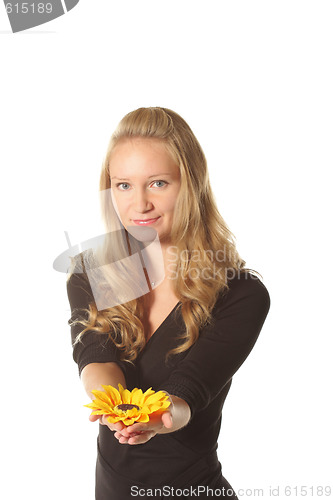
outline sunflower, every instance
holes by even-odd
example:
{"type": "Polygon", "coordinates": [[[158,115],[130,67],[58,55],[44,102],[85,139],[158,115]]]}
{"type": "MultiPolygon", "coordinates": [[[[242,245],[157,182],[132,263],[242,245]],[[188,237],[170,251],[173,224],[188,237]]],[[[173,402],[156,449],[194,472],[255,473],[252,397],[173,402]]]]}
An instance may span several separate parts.
{"type": "Polygon", "coordinates": [[[104,391],[96,390],[91,391],[96,398],[91,403],[84,406],[93,410],[91,415],[101,415],[105,414],[109,415],[107,420],[111,423],[116,423],[121,420],[128,427],[136,422],[149,422],[149,415],[155,415],[163,413],[169,407],[170,403],[168,396],[165,392],[161,391],[156,392],[150,388],[143,393],[142,389],[135,388],[131,391],[124,389],[120,383],[118,383],[119,391],[111,385],[102,385],[104,391]]]}

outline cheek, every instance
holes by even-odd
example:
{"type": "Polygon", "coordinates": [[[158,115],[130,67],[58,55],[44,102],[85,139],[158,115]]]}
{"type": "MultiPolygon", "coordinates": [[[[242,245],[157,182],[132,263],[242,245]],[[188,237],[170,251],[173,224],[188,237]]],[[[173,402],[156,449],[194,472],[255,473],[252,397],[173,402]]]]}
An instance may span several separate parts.
{"type": "Polygon", "coordinates": [[[175,207],[174,203],[170,203],[170,201],[164,208],[164,212],[169,215],[171,216],[173,214],[175,207]]]}
{"type": "Polygon", "coordinates": [[[170,215],[174,212],[178,196],[179,190],[177,190],[165,200],[164,208],[166,213],[170,213],[170,215]]]}

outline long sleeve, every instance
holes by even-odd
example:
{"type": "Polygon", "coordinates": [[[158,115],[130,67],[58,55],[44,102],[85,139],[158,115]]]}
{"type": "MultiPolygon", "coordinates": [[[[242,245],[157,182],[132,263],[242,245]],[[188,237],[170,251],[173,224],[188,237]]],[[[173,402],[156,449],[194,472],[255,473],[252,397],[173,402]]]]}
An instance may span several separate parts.
{"type": "Polygon", "coordinates": [[[232,279],[229,285],[229,289],[225,295],[218,299],[213,311],[214,324],[202,329],[198,340],[189,350],[187,355],[181,360],[169,378],[158,388],[183,399],[190,405],[192,419],[194,412],[205,409],[229,381],[245,360],[251,351],[258,337],[270,307],[270,297],[265,285],[257,278],[247,273],[232,279]]]}
{"type": "Polygon", "coordinates": [[[85,327],[81,324],[71,325],[71,321],[75,319],[88,319],[88,314],[79,309],[88,308],[88,304],[94,300],[90,285],[86,276],[82,273],[73,273],[67,283],[67,292],[71,310],[71,318],[67,321],[70,325],[73,350],[73,359],[78,364],[79,374],[80,376],[83,369],[87,364],[97,362],[115,362],[119,359],[117,349],[107,334],[95,332],[89,330],[84,333],[80,341],[75,344],[75,340],[77,336],[85,327]]]}

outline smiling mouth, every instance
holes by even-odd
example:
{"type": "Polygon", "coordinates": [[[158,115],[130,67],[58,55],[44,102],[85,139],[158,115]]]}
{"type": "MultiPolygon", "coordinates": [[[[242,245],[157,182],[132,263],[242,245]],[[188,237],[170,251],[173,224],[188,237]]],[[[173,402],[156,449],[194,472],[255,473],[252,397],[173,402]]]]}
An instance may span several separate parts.
{"type": "Polygon", "coordinates": [[[132,221],[136,224],[142,225],[146,225],[151,224],[158,220],[160,217],[159,215],[159,217],[147,219],[139,220],[141,219],[135,220],[132,221]]]}

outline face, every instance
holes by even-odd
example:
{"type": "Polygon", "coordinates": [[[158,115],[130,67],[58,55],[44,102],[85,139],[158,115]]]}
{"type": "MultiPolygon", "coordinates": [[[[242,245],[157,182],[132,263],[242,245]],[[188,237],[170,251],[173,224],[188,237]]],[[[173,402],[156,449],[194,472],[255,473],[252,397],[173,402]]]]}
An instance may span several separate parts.
{"type": "Polygon", "coordinates": [[[168,152],[163,142],[155,139],[142,138],[133,138],[120,142],[112,151],[109,164],[112,194],[117,212],[125,228],[136,225],[148,225],[157,231],[160,242],[166,242],[170,234],[173,218],[175,205],[180,188],[180,175],[179,168],[168,152]]]}

